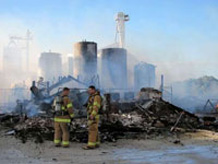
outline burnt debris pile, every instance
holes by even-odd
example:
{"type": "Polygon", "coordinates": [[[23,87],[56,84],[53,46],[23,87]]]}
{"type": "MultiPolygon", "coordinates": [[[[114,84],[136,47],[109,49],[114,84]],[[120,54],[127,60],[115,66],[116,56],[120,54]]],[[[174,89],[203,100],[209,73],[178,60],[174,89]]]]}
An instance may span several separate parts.
{"type": "Polygon", "coordinates": [[[148,101],[139,102],[117,103],[111,103],[111,112],[107,116],[102,118],[102,122],[101,127],[102,131],[106,130],[113,133],[116,131],[120,133],[123,132],[124,134],[127,132],[145,132],[145,134],[158,135],[164,132],[174,132],[181,128],[188,130],[193,130],[199,127],[200,123],[199,118],[193,114],[190,113],[182,109],[162,100],[146,100],[148,101]]]}
{"type": "MultiPolygon", "coordinates": [[[[181,129],[186,130],[194,130],[200,126],[201,124],[198,117],[182,109],[160,99],[156,100],[149,99],[141,101],[105,103],[104,109],[101,116],[100,131],[102,141],[114,141],[120,138],[147,138],[150,136],[155,136],[167,134],[172,134],[177,132],[181,129]]],[[[25,116],[13,115],[9,115],[5,114],[0,116],[1,125],[12,128],[13,129],[9,131],[5,134],[13,134],[24,142],[29,139],[34,139],[35,142],[43,142],[43,140],[53,140],[53,135],[54,131],[53,126],[53,117],[48,117],[40,116],[28,118],[25,116]]],[[[74,120],[69,125],[71,135],[71,141],[82,142],[87,142],[87,122],[86,117],[77,115],[74,120]]]]}
{"type": "Polygon", "coordinates": [[[51,118],[41,117],[34,117],[30,118],[25,119],[27,120],[22,121],[16,125],[14,126],[15,134],[16,137],[19,138],[25,143],[27,139],[35,139],[33,140],[37,143],[42,143],[45,138],[45,140],[49,140],[54,137],[53,136],[54,131],[53,128],[53,122],[51,118]]]}

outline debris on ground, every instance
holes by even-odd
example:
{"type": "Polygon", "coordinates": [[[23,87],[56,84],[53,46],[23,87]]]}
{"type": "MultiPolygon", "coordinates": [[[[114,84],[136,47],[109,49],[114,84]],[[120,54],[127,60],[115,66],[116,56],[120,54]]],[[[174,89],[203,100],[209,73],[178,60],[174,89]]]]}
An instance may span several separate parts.
{"type": "MultiPolygon", "coordinates": [[[[107,141],[114,142],[120,138],[148,138],[152,136],[167,135],[183,131],[180,129],[186,130],[193,131],[199,127],[200,123],[199,118],[193,114],[160,99],[158,100],[135,101],[129,102],[113,102],[107,105],[106,109],[107,109],[101,117],[100,129],[101,135],[101,141],[107,141]]],[[[0,115],[0,121],[1,125],[4,125],[12,128],[12,131],[7,131],[7,135],[15,135],[15,137],[20,138],[24,144],[28,139],[33,139],[36,143],[40,143],[44,140],[53,140],[53,135],[54,131],[53,126],[53,117],[45,117],[39,116],[27,118],[17,116],[9,115],[0,115]]],[[[82,142],[87,142],[87,121],[86,117],[76,117],[69,126],[70,126],[71,141],[82,142]]]]}

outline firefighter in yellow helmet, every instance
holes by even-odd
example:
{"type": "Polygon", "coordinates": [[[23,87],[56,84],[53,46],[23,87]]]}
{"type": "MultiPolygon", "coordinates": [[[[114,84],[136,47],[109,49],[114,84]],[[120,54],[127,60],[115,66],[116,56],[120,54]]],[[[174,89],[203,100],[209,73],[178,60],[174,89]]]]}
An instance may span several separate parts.
{"type": "Polygon", "coordinates": [[[83,149],[88,150],[88,149],[92,149],[96,148],[100,146],[100,139],[98,131],[99,117],[99,110],[101,107],[101,97],[99,91],[96,91],[95,87],[94,86],[90,86],[88,89],[89,97],[87,106],[87,110],[88,128],[88,143],[87,145],[83,147],[83,149]]]}
{"type": "Polygon", "coordinates": [[[69,147],[69,135],[68,124],[72,121],[70,120],[74,117],[73,110],[73,106],[71,101],[69,98],[70,89],[65,87],[62,92],[61,96],[57,96],[54,101],[53,106],[55,110],[54,125],[55,132],[54,135],[54,142],[57,147],[62,145],[64,147],[69,147]]]}

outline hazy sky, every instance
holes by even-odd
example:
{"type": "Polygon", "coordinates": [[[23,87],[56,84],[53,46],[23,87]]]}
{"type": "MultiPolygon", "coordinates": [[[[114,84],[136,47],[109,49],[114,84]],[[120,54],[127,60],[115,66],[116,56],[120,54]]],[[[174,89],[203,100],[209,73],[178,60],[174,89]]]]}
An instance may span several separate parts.
{"type": "Polygon", "coordinates": [[[135,59],[152,63],[156,65],[158,76],[163,72],[169,81],[173,81],[182,80],[193,77],[193,78],[205,75],[212,75],[218,78],[218,0],[0,0],[0,52],[2,55],[2,49],[8,42],[8,35],[24,35],[27,29],[32,31],[34,39],[32,43],[32,63],[34,63],[40,52],[50,50],[66,54],[72,53],[72,47],[73,43],[85,39],[97,42],[99,49],[113,43],[115,34],[115,24],[114,17],[117,12],[122,11],[130,15],[130,21],[126,23],[126,43],[129,50],[135,59]]]}

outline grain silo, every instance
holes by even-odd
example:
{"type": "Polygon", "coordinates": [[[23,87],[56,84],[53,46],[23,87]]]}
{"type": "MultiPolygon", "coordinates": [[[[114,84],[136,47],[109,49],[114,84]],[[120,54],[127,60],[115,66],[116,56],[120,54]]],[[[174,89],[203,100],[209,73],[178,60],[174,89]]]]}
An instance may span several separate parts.
{"type": "Polygon", "coordinates": [[[100,56],[100,79],[101,83],[100,83],[102,88],[109,88],[122,89],[126,89],[127,87],[127,53],[126,49],[120,48],[108,48],[100,50],[99,58],[100,56]]]}
{"type": "Polygon", "coordinates": [[[12,43],[10,44],[6,47],[4,48],[3,53],[3,72],[6,72],[12,74],[12,73],[16,75],[18,74],[22,74],[23,70],[22,64],[23,60],[22,62],[23,57],[22,54],[22,49],[18,47],[15,43],[12,43]]]}
{"type": "Polygon", "coordinates": [[[59,76],[63,75],[62,74],[62,63],[61,54],[52,52],[42,52],[39,59],[39,76],[43,77],[46,81],[51,81],[53,82],[58,80],[59,76]]]}
{"type": "Polygon", "coordinates": [[[90,81],[97,73],[97,45],[95,42],[91,42],[83,41],[84,42],[79,42],[74,45],[74,76],[77,77],[83,81],[90,81]]]}
{"type": "Polygon", "coordinates": [[[138,64],[134,67],[134,85],[135,91],[139,91],[142,87],[150,87],[154,88],[155,86],[155,67],[154,65],[143,62],[142,62],[138,64]]]}

